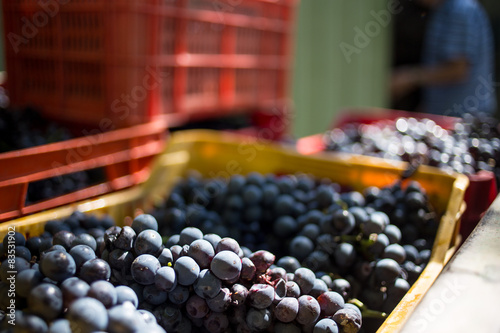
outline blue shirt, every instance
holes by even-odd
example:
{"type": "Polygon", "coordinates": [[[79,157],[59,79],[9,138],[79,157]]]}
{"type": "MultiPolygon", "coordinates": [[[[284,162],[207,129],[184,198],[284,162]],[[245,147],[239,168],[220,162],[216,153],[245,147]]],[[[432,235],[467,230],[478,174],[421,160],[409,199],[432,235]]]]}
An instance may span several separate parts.
{"type": "Polygon", "coordinates": [[[423,90],[423,107],[425,112],[453,116],[460,116],[464,113],[481,111],[491,113],[495,112],[496,100],[493,82],[494,78],[494,48],[491,27],[487,16],[484,10],[476,0],[445,0],[431,15],[425,40],[423,55],[423,61],[425,65],[433,66],[460,57],[466,57],[470,65],[468,76],[464,82],[427,86],[423,90]]]}

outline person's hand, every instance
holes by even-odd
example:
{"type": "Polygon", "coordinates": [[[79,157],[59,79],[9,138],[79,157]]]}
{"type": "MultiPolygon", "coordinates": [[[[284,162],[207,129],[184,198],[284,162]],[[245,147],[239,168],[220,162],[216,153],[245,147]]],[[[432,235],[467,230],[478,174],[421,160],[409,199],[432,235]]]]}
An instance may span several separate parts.
{"type": "Polygon", "coordinates": [[[396,69],[391,75],[390,90],[392,100],[397,100],[405,96],[411,92],[418,87],[420,82],[419,75],[419,70],[415,68],[409,68],[405,67],[405,68],[396,69]]]}

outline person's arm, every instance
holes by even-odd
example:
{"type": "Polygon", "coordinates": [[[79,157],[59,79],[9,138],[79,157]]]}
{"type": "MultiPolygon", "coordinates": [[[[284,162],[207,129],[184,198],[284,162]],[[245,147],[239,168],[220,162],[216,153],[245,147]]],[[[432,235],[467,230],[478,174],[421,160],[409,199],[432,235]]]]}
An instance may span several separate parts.
{"type": "Polygon", "coordinates": [[[418,66],[410,67],[405,67],[400,69],[396,69],[392,75],[391,80],[391,95],[396,99],[401,97],[415,89],[422,86],[447,84],[460,83],[467,79],[470,66],[468,61],[464,56],[441,64],[433,67],[418,66]]]}

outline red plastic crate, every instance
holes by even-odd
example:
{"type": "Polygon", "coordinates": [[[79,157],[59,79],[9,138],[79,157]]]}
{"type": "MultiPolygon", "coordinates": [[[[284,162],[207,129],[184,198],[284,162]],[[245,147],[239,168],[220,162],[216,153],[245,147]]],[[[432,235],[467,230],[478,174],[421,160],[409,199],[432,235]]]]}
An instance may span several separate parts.
{"type": "Polygon", "coordinates": [[[60,121],[91,125],[96,125],[104,118],[110,118],[118,128],[154,120],[160,116],[165,117],[171,127],[182,125],[189,121],[224,115],[240,109],[254,110],[287,100],[287,86],[291,63],[291,44],[296,0],[144,0],[92,0],[48,1],[53,7],[43,7],[35,0],[3,1],[4,33],[9,96],[13,105],[33,104],[41,108],[45,115],[60,121]],[[27,28],[31,23],[36,32],[27,35],[27,28]]]}
{"type": "Polygon", "coordinates": [[[158,120],[152,122],[131,127],[87,136],[69,140],[0,154],[0,215],[0,221],[14,218],[82,200],[132,186],[145,181],[149,175],[150,162],[164,147],[166,132],[166,125],[164,121],[158,120]],[[25,205],[27,190],[30,183],[41,180],[100,167],[105,168],[106,181],[71,193],[28,205],[25,205]]]}
{"type": "MultiPolygon", "coordinates": [[[[464,199],[466,203],[467,208],[462,217],[460,232],[464,240],[469,235],[477,224],[484,213],[490,206],[496,197],[498,193],[496,181],[494,173],[489,171],[481,171],[477,174],[469,176],[469,185],[466,190],[464,199]]],[[[332,124],[329,129],[340,128],[350,123],[356,123],[369,124],[384,121],[393,121],[400,117],[413,117],[417,119],[427,118],[432,120],[442,127],[450,130],[459,118],[421,113],[379,108],[354,108],[341,110],[340,115],[332,124]]],[[[323,134],[318,134],[300,138],[296,143],[296,148],[299,153],[309,155],[324,152],[326,148],[323,134]]]]}

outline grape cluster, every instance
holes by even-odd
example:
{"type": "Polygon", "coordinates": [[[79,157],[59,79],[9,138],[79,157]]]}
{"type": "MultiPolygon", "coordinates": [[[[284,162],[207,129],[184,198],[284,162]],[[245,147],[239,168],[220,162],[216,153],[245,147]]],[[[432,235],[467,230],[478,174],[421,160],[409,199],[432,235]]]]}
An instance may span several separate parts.
{"type": "Polygon", "coordinates": [[[349,123],[340,128],[327,131],[324,135],[325,149],[331,151],[338,151],[380,157],[397,160],[410,161],[417,159],[424,164],[438,167],[442,169],[470,175],[474,174],[481,170],[494,171],[496,175],[500,175],[500,129],[498,121],[490,116],[481,113],[477,115],[465,114],[449,131],[436,124],[433,120],[400,117],[393,121],[383,120],[370,124],[349,123]]]}
{"type": "MultiPolygon", "coordinates": [[[[43,145],[72,139],[74,136],[67,128],[54,122],[48,120],[43,117],[38,110],[30,107],[26,107],[21,109],[3,108],[0,107],[0,153],[43,145]]],[[[103,180],[105,176],[98,170],[91,170],[87,171],[82,171],[30,183],[27,191],[26,204],[34,203],[78,190],[103,180]]]]}
{"type": "Polygon", "coordinates": [[[246,176],[234,175],[227,181],[216,179],[205,179],[194,173],[179,182],[165,202],[151,213],[160,221],[159,227],[162,234],[172,235],[173,243],[179,239],[179,230],[187,226],[198,228],[205,233],[214,233],[235,239],[250,251],[265,249],[277,255],[277,265],[292,273],[302,266],[313,270],[317,277],[324,280],[328,288],[341,294],[345,301],[355,298],[360,299],[372,310],[391,312],[418,277],[430,258],[431,250],[438,224],[438,218],[429,203],[425,190],[416,181],[410,181],[403,187],[400,182],[385,188],[369,187],[360,192],[350,190],[324,179],[316,179],[307,175],[263,175],[253,172],[246,176]]]}
{"type": "Polygon", "coordinates": [[[2,312],[0,324],[0,332],[52,332],[56,333],[105,331],[112,332],[166,332],[157,323],[156,319],[150,311],[138,308],[139,300],[133,286],[113,284],[109,282],[114,268],[111,262],[102,259],[100,249],[104,247],[115,230],[114,221],[108,217],[99,218],[76,212],[64,221],[49,221],[45,226],[45,231],[41,236],[28,238],[17,232],[6,235],[0,247],[2,262],[0,268],[0,308],[2,312]],[[8,246],[15,243],[15,248],[8,246]]]}
{"type": "Polygon", "coordinates": [[[253,252],[240,246],[236,240],[214,234],[203,234],[198,228],[190,227],[182,229],[178,237],[169,237],[167,246],[158,232],[158,223],[153,216],[146,214],[138,215],[130,226],[116,227],[109,218],[99,219],[76,212],[64,221],[49,221],[45,226],[45,232],[39,237],[25,238],[20,232],[4,238],[4,250],[13,237],[16,245],[15,267],[11,268],[6,258],[0,267],[2,301],[1,308],[7,314],[1,323],[2,331],[55,332],[93,332],[97,331],[120,332],[257,332],[261,331],[284,332],[357,332],[361,327],[361,312],[356,306],[346,303],[343,296],[331,290],[309,268],[299,267],[289,274],[285,269],[275,265],[275,255],[263,250],[253,252]],[[16,270],[15,326],[9,326],[8,270],[16,270]]]}

